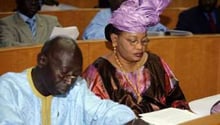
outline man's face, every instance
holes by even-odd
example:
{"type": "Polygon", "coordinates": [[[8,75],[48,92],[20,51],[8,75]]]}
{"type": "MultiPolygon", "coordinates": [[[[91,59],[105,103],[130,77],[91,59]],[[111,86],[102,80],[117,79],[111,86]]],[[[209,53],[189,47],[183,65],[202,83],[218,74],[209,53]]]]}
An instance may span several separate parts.
{"type": "Polygon", "coordinates": [[[46,85],[45,85],[51,95],[57,95],[64,94],[69,91],[69,90],[73,84],[77,77],[77,76],[81,74],[82,64],[81,66],[81,61],[78,60],[76,55],[74,55],[73,51],[59,50],[58,51],[54,51],[50,52],[47,56],[48,60],[48,62],[44,69],[45,71],[45,79],[47,79],[46,85]]]}
{"type": "Polygon", "coordinates": [[[42,0],[17,0],[17,7],[20,12],[25,15],[31,18],[32,17],[41,9],[42,0]]]}
{"type": "Polygon", "coordinates": [[[210,12],[215,8],[217,4],[217,0],[199,0],[199,5],[202,10],[206,12],[210,12]]]}

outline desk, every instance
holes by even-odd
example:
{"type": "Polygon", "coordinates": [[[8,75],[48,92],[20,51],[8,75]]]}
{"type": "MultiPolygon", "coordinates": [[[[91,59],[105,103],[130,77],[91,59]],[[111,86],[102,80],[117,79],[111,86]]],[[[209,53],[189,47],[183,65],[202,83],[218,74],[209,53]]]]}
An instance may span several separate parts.
{"type": "Polygon", "coordinates": [[[220,125],[220,113],[217,114],[215,114],[208,116],[200,118],[190,121],[186,122],[182,124],[179,125],[220,125]]]}

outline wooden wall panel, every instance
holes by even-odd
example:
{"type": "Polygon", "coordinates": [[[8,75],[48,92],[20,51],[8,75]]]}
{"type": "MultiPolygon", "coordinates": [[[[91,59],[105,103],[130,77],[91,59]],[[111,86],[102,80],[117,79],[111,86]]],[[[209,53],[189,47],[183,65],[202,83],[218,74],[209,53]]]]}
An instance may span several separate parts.
{"type": "Polygon", "coordinates": [[[183,7],[183,8],[187,7],[187,8],[195,6],[198,4],[198,0],[171,0],[171,2],[168,7],[172,8],[176,8],[183,7]]]}
{"type": "Polygon", "coordinates": [[[79,35],[78,39],[82,39],[82,35],[84,31],[89,24],[90,22],[96,14],[96,13],[100,11],[100,9],[75,9],[77,10],[60,11],[54,11],[40,12],[45,14],[57,16],[59,21],[62,25],[62,26],[66,27],[64,26],[77,26],[79,31],[79,35]]]}
{"type": "Polygon", "coordinates": [[[184,10],[188,9],[186,8],[168,8],[164,10],[160,16],[160,22],[168,28],[170,29],[174,29],[176,26],[178,19],[179,14],[184,10]]]}
{"type": "Polygon", "coordinates": [[[220,64],[219,59],[220,54],[216,46],[219,46],[220,43],[215,42],[220,40],[220,36],[195,36],[191,37],[173,38],[175,39],[165,38],[163,39],[157,38],[150,40],[152,41],[149,45],[149,49],[164,58],[164,60],[168,63],[178,79],[183,90],[188,100],[191,100],[215,94],[217,93],[217,87],[219,88],[220,81],[219,80],[219,76],[217,73],[217,68],[220,64]]]}
{"type": "Polygon", "coordinates": [[[15,0],[0,0],[0,12],[10,12],[15,10],[16,6],[15,0]]]}
{"type": "Polygon", "coordinates": [[[217,41],[216,39],[216,42],[214,44],[213,50],[214,48],[217,52],[215,53],[219,53],[219,55],[216,57],[214,57],[218,59],[217,60],[218,65],[216,66],[217,70],[217,82],[218,88],[217,86],[218,90],[217,89],[218,93],[220,93],[220,49],[219,42],[220,40],[217,41]]]}
{"type": "MultiPolygon", "coordinates": [[[[0,48],[0,59],[1,57],[0,66],[1,66],[0,71],[0,75],[6,72],[10,72],[8,71],[15,72],[19,72],[25,69],[36,65],[37,58],[37,54],[39,53],[42,46],[41,44],[37,45],[28,46],[20,47],[16,47],[0,48]]],[[[83,42],[79,44],[79,46],[83,54],[83,67],[87,67],[89,63],[89,56],[88,52],[89,44],[85,42],[83,42]]]]}
{"type": "Polygon", "coordinates": [[[98,4],[98,0],[59,0],[60,3],[63,3],[74,6],[81,8],[93,8],[97,6],[98,4]]]}
{"type": "Polygon", "coordinates": [[[0,70],[1,70],[0,74],[10,71],[19,72],[28,67],[31,67],[35,65],[36,63],[36,57],[39,51],[40,51],[41,45],[33,45],[35,46],[19,47],[1,48],[0,51],[0,55],[1,59],[0,64],[1,68],[0,70]]]}
{"type": "MultiPolygon", "coordinates": [[[[80,8],[93,8],[97,6],[98,4],[98,0],[57,0],[61,3],[64,3],[65,4],[74,6],[80,8]]],[[[15,0],[0,0],[0,12],[10,12],[14,10],[15,10],[16,6],[15,0]]]]}

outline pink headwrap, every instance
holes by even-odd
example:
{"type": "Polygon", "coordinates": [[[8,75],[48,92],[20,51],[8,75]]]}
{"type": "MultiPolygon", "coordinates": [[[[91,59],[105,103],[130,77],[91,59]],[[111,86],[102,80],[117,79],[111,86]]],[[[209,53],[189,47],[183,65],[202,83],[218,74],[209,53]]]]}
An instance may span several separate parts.
{"type": "Polygon", "coordinates": [[[114,11],[110,20],[109,23],[113,24],[114,26],[120,30],[130,32],[146,32],[147,28],[147,27],[152,26],[158,23],[159,21],[159,16],[162,12],[165,7],[169,4],[170,0],[125,0],[118,9],[114,11]]]}

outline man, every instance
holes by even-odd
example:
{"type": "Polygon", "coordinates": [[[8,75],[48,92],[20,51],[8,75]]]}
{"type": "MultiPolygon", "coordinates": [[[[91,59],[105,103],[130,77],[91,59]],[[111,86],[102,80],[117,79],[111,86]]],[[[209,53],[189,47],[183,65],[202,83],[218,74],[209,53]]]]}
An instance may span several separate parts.
{"type": "Polygon", "coordinates": [[[177,25],[176,24],[176,29],[179,30],[184,30],[189,31],[195,34],[207,34],[216,33],[220,33],[220,11],[218,7],[217,9],[217,0],[199,0],[198,2],[198,6],[191,8],[180,13],[177,25]]]}
{"type": "Polygon", "coordinates": [[[87,83],[80,76],[82,69],[82,54],[80,49],[75,42],[71,39],[63,37],[55,37],[55,38],[45,43],[37,59],[37,66],[26,70],[20,73],[6,73],[0,77],[0,124],[9,125],[16,125],[20,124],[31,125],[99,125],[114,125],[131,124],[142,125],[146,123],[139,119],[135,119],[135,115],[127,106],[118,104],[108,100],[102,100],[89,91],[87,87],[87,83]]]}
{"type": "Polygon", "coordinates": [[[37,12],[41,9],[42,1],[40,0],[16,0],[17,7],[17,11],[14,14],[4,18],[0,19],[0,47],[13,46],[23,45],[28,44],[32,44],[41,43],[49,39],[49,37],[52,31],[55,26],[60,26],[60,25],[56,17],[52,16],[37,14],[37,12]]]}

